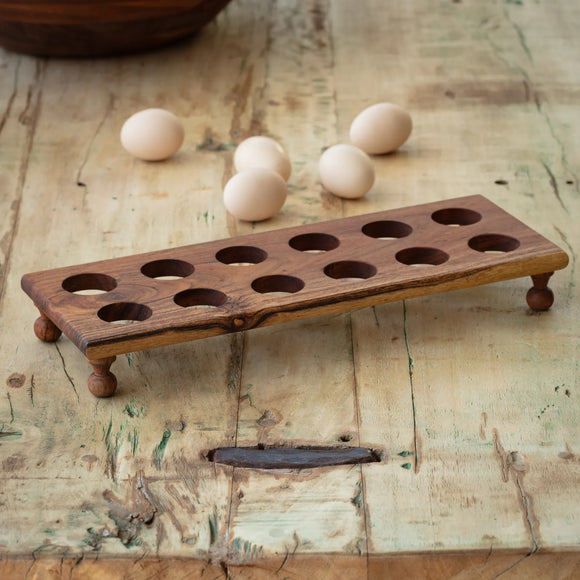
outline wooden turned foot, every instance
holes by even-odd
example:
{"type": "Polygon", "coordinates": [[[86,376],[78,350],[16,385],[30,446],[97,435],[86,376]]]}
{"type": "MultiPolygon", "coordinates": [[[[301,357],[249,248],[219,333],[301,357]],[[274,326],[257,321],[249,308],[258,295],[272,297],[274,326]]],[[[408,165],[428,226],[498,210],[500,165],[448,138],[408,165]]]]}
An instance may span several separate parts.
{"type": "Polygon", "coordinates": [[[92,366],[94,372],[89,376],[88,383],[89,391],[95,396],[100,398],[109,397],[115,393],[117,386],[117,380],[114,374],[109,371],[110,367],[117,357],[113,356],[101,359],[87,359],[92,366]]]}
{"type": "Polygon", "coordinates": [[[550,308],[554,301],[554,295],[551,289],[547,285],[549,278],[552,276],[553,272],[532,276],[533,286],[528,292],[526,296],[526,300],[530,308],[535,311],[544,311],[550,308]]]}
{"type": "Polygon", "coordinates": [[[34,324],[34,330],[35,334],[41,341],[48,342],[56,342],[63,332],[40,310],[40,316],[36,320],[34,324]]]}

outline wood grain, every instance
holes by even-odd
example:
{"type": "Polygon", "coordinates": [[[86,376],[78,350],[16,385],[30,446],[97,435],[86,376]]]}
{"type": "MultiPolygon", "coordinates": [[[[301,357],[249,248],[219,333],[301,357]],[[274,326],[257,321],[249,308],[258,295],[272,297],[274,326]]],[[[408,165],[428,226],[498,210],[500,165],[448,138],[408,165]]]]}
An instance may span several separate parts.
{"type": "Polygon", "coordinates": [[[546,287],[550,273],[568,265],[566,253],[479,195],[326,222],[231,238],[214,242],[30,274],[22,277],[22,287],[42,312],[90,358],[95,359],[227,333],[363,307],[529,275],[534,277],[533,299],[527,301],[538,310],[548,309],[554,297],[546,287]],[[97,296],[81,295],[86,291],[99,291],[97,296]],[[547,273],[547,279],[536,276],[547,273]]]}
{"type": "Polygon", "coordinates": [[[262,560],[250,566],[238,565],[212,564],[195,560],[140,559],[137,563],[123,559],[105,560],[63,558],[59,559],[42,558],[32,561],[0,561],[0,570],[6,578],[21,577],[27,574],[30,578],[57,577],[81,580],[86,578],[112,580],[130,577],[146,577],[155,580],[170,576],[176,580],[209,575],[218,578],[226,577],[232,579],[263,580],[283,574],[290,578],[307,578],[312,576],[322,580],[332,580],[339,576],[347,580],[357,580],[366,577],[378,580],[394,580],[405,576],[430,580],[448,579],[457,580],[468,577],[491,578],[501,575],[511,580],[525,580],[531,576],[540,580],[574,580],[580,572],[580,556],[573,552],[535,554],[534,555],[481,553],[438,555],[413,555],[373,557],[369,559],[337,555],[308,557],[289,553],[274,560],[262,560]]]}
{"type": "Polygon", "coordinates": [[[158,48],[183,39],[196,33],[216,16],[230,0],[180,0],[144,2],[134,1],[130,2],[85,0],[78,2],[58,2],[42,0],[3,2],[0,6],[0,45],[10,50],[41,56],[72,57],[90,57],[119,55],[158,48]]]}
{"type": "Polygon", "coordinates": [[[575,578],[578,574],[579,517],[578,298],[578,152],[579,6],[573,2],[430,2],[286,0],[275,3],[235,0],[192,41],[147,54],[85,61],[34,58],[0,50],[0,376],[0,577],[158,577],[309,578],[575,578]],[[97,399],[84,387],[90,367],[69,339],[45,345],[32,336],[34,308],[19,284],[23,274],[132,255],[481,194],[566,251],[571,263],[548,280],[557,301],[548,312],[531,312],[524,299],[531,280],[519,278],[237,333],[118,356],[113,368],[121,386],[112,399],[97,399]],[[367,197],[353,202],[332,197],[318,184],[317,163],[323,148],[347,140],[350,121],[365,105],[381,101],[394,101],[411,112],[415,131],[396,154],[373,158],[377,179],[367,197]],[[225,213],[219,191],[233,173],[232,151],[242,139],[256,133],[280,140],[294,162],[287,203],[273,220],[257,224],[238,223],[225,213]],[[358,446],[385,453],[383,462],[298,470],[239,469],[206,461],[211,448],[258,447],[358,446]],[[148,105],[168,108],[183,120],[187,137],[181,152],[164,164],[143,163],[124,153],[117,137],[125,118],[148,105]]]}

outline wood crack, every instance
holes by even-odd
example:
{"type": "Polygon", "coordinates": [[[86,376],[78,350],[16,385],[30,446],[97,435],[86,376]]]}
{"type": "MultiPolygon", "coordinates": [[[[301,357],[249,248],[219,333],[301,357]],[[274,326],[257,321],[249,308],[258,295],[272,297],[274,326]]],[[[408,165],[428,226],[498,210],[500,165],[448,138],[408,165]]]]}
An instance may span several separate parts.
{"type": "Polygon", "coordinates": [[[522,49],[526,55],[531,64],[533,61],[532,55],[527,43],[526,38],[524,33],[520,26],[516,24],[510,15],[508,10],[504,7],[503,13],[506,19],[509,23],[516,33],[520,45],[522,49]]]}
{"type": "Polygon", "coordinates": [[[549,178],[550,185],[555,196],[558,202],[563,209],[567,212],[569,212],[562,200],[556,179],[553,173],[550,168],[546,163],[542,161],[542,164],[549,178]]]}
{"type": "Polygon", "coordinates": [[[524,478],[518,474],[515,474],[515,479],[522,501],[524,509],[526,521],[529,529],[532,540],[532,548],[529,554],[530,555],[538,551],[540,546],[536,533],[535,525],[534,523],[531,505],[531,499],[529,495],[525,490],[522,479],[524,478]]]}
{"type": "Polygon", "coordinates": [[[35,407],[34,398],[35,387],[36,388],[34,377],[34,374],[32,374],[30,379],[29,396],[30,401],[32,406],[35,407]]]}
{"type": "MultiPolygon", "coordinates": [[[[549,116],[544,110],[542,100],[540,94],[534,87],[534,83],[528,73],[523,66],[509,61],[499,46],[493,41],[488,33],[484,33],[486,39],[497,58],[508,67],[516,70],[522,75],[527,97],[533,93],[533,100],[537,111],[543,118],[552,137],[559,147],[560,151],[562,167],[574,178],[574,188],[580,193],[580,187],[577,174],[571,168],[566,155],[566,151],[563,144],[556,134],[549,116]]],[[[531,55],[521,31],[509,17],[506,11],[504,11],[505,16],[518,35],[520,43],[530,62],[532,61],[531,55]]],[[[556,185],[555,192],[560,204],[566,212],[568,211],[559,196],[559,192],[556,185]]],[[[551,181],[553,189],[555,184],[551,181]]],[[[482,25],[487,24],[487,20],[482,25]]],[[[546,165],[543,164],[546,169],[546,165]]]]}
{"type": "Polygon", "coordinates": [[[409,342],[407,326],[407,314],[406,301],[402,300],[403,310],[403,324],[405,345],[408,359],[408,366],[410,389],[412,409],[413,429],[413,468],[415,473],[418,473],[420,466],[420,461],[418,443],[416,407],[413,376],[414,368],[414,361],[411,352],[409,342]]]}
{"type": "Polygon", "coordinates": [[[12,424],[13,423],[15,419],[14,410],[10,394],[11,393],[7,392],[6,395],[9,404],[10,416],[10,424],[12,424]]]}
{"type": "MultiPolygon", "coordinates": [[[[38,91],[24,145],[24,149],[18,175],[16,187],[16,195],[12,205],[14,214],[13,222],[13,226],[7,237],[6,251],[4,258],[4,266],[0,275],[0,312],[3,304],[5,283],[9,274],[13,246],[19,224],[22,196],[28,170],[37,123],[40,114],[42,91],[42,87],[38,91]]],[[[35,86],[41,87],[44,79],[45,61],[38,60],[36,74],[34,81],[35,86]]]]}
{"type": "MultiPolygon", "coordinates": [[[[536,102],[537,110],[544,119],[547,125],[550,134],[560,150],[560,161],[563,169],[569,173],[574,179],[574,188],[577,193],[580,193],[580,186],[577,173],[573,171],[568,160],[565,146],[557,135],[551,121],[549,115],[544,110],[538,96],[536,102]]],[[[568,209],[562,204],[561,204],[567,213],[568,209]]]]}
{"type": "Polygon", "coordinates": [[[526,559],[532,555],[530,554],[526,554],[516,561],[497,574],[492,577],[491,580],[495,580],[500,577],[514,569],[517,566],[526,559]]]}
{"type": "MultiPolygon", "coordinates": [[[[515,484],[518,493],[518,497],[526,527],[530,536],[531,542],[530,550],[525,557],[529,557],[538,551],[541,547],[537,519],[534,513],[531,496],[525,489],[523,482],[524,477],[528,470],[528,466],[524,458],[520,452],[516,451],[506,452],[501,443],[498,430],[493,428],[493,439],[494,451],[500,463],[503,481],[508,484],[511,475],[515,484]]],[[[519,563],[517,561],[500,575],[519,563]]]]}
{"type": "MultiPolygon", "coordinates": [[[[242,375],[246,336],[245,332],[232,335],[232,339],[230,345],[230,359],[229,363],[227,385],[229,391],[235,394],[236,398],[236,409],[233,439],[234,447],[237,447],[239,424],[241,395],[242,375]]],[[[228,543],[231,536],[232,518],[235,502],[234,491],[236,487],[236,470],[234,466],[232,470],[229,486],[229,497],[227,517],[225,526],[226,534],[225,539],[228,543]]]]}
{"type": "MultiPolygon", "coordinates": [[[[353,334],[352,313],[349,313],[347,318],[349,334],[349,338],[351,345],[351,362],[353,369],[353,392],[357,433],[357,440],[359,444],[361,439],[360,435],[361,415],[358,388],[357,372],[355,352],[355,344],[353,334]]],[[[365,550],[365,556],[367,560],[367,572],[368,574],[369,563],[368,561],[370,552],[369,521],[367,504],[366,499],[366,488],[363,468],[360,464],[359,471],[359,493],[356,497],[360,495],[361,505],[359,505],[353,500],[353,504],[361,510],[363,519],[365,550]]],[[[359,450],[373,455],[372,461],[380,461],[381,457],[372,450],[363,450],[359,446],[359,450]]],[[[364,555],[359,550],[360,556],[364,555]]],[[[363,464],[363,461],[358,462],[363,464]]]]}
{"type": "MultiPolygon", "coordinates": [[[[486,39],[497,57],[507,66],[516,70],[522,75],[527,94],[533,93],[533,97],[537,112],[542,116],[552,137],[558,146],[560,153],[561,162],[563,169],[569,173],[574,179],[574,187],[576,192],[580,193],[580,186],[577,174],[572,169],[566,155],[566,149],[564,145],[557,135],[549,116],[544,110],[542,100],[538,91],[534,89],[534,84],[530,76],[523,66],[509,61],[499,46],[491,39],[489,34],[484,33],[486,39]]],[[[530,63],[532,62],[532,56],[522,31],[513,21],[506,10],[504,8],[504,16],[516,32],[520,45],[525,53],[530,63]]],[[[554,178],[544,162],[543,164],[550,177],[550,181],[553,190],[560,204],[567,213],[568,210],[560,198],[560,194],[554,178]]]]}
{"type": "Polygon", "coordinates": [[[96,129],[89,142],[83,159],[76,175],[76,182],[77,186],[84,188],[84,195],[88,195],[88,188],[86,183],[82,179],[82,173],[84,168],[87,163],[93,146],[97,136],[100,132],[107,118],[113,109],[114,107],[114,98],[112,93],[109,98],[109,102],[101,119],[96,129]]]}
{"type": "Polygon", "coordinates": [[[59,348],[57,343],[54,343],[56,349],[61,361],[63,370],[65,375],[69,382],[72,387],[77,399],[77,402],[80,403],[80,398],[74,382],[72,378],[68,372],[64,358],[59,348]]]}
{"type": "Polygon", "coordinates": [[[16,64],[14,72],[14,79],[13,84],[12,91],[9,97],[4,111],[0,120],[0,133],[1,133],[10,115],[14,101],[18,92],[17,88],[18,84],[19,73],[21,61],[19,59],[16,64]]]}
{"type": "Polygon", "coordinates": [[[567,299],[570,301],[572,297],[574,289],[575,272],[576,264],[576,254],[574,248],[570,243],[567,236],[564,231],[563,231],[554,224],[554,228],[560,237],[563,243],[566,247],[571,257],[570,262],[571,262],[569,276],[570,283],[568,285],[567,299]]]}

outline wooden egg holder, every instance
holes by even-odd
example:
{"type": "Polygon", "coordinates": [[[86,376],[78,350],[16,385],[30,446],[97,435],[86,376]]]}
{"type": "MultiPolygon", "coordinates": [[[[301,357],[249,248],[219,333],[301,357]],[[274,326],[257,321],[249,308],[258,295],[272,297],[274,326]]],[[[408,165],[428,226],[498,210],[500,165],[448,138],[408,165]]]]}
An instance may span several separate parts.
{"type": "Polygon", "coordinates": [[[535,310],[548,310],[554,298],[546,283],[554,271],[565,267],[569,260],[565,252],[482,196],[472,196],[244,236],[28,274],[22,277],[22,287],[41,312],[34,326],[37,337],[46,342],[56,341],[62,332],[85,354],[94,371],[88,381],[89,390],[97,397],[113,396],[118,382],[109,369],[116,355],[289,321],[340,312],[418,296],[464,288],[530,275],[534,284],[527,294],[528,305],[535,310]]]}

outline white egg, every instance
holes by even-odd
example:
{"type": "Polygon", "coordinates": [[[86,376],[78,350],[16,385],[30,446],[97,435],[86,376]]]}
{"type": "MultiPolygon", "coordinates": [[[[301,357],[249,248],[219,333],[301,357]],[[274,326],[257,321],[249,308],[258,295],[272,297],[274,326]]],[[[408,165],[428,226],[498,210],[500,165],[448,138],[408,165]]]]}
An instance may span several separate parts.
{"type": "Polygon", "coordinates": [[[166,110],[158,108],[149,108],[136,113],[127,119],[122,127],[120,137],[123,147],[132,155],[143,160],[152,161],[159,161],[169,158],[179,150],[184,140],[184,128],[182,122],[172,113],[166,110]]]}
{"type": "Polygon", "coordinates": [[[223,202],[228,212],[238,219],[245,221],[260,221],[271,218],[282,208],[287,196],[287,185],[283,178],[276,172],[272,170],[258,167],[252,167],[235,174],[226,184],[223,194],[223,202]]]}
{"type": "Polygon", "coordinates": [[[413,125],[411,117],[407,112],[397,105],[390,103],[377,103],[365,109],[355,117],[350,128],[350,139],[353,144],[369,154],[384,154],[394,151],[404,144],[410,136],[413,125]]]}
{"type": "Polygon", "coordinates": [[[272,170],[280,174],[285,181],[289,179],[292,169],[290,160],[287,154],[281,145],[276,141],[268,137],[262,136],[253,136],[242,141],[236,149],[234,155],[234,166],[238,172],[254,167],[260,167],[272,170]]]}
{"type": "Polygon", "coordinates": [[[337,196],[344,198],[353,199],[363,197],[373,186],[375,178],[374,166],[368,155],[355,146],[347,144],[339,144],[326,149],[319,160],[319,172],[320,180],[325,189],[337,196]]]}

